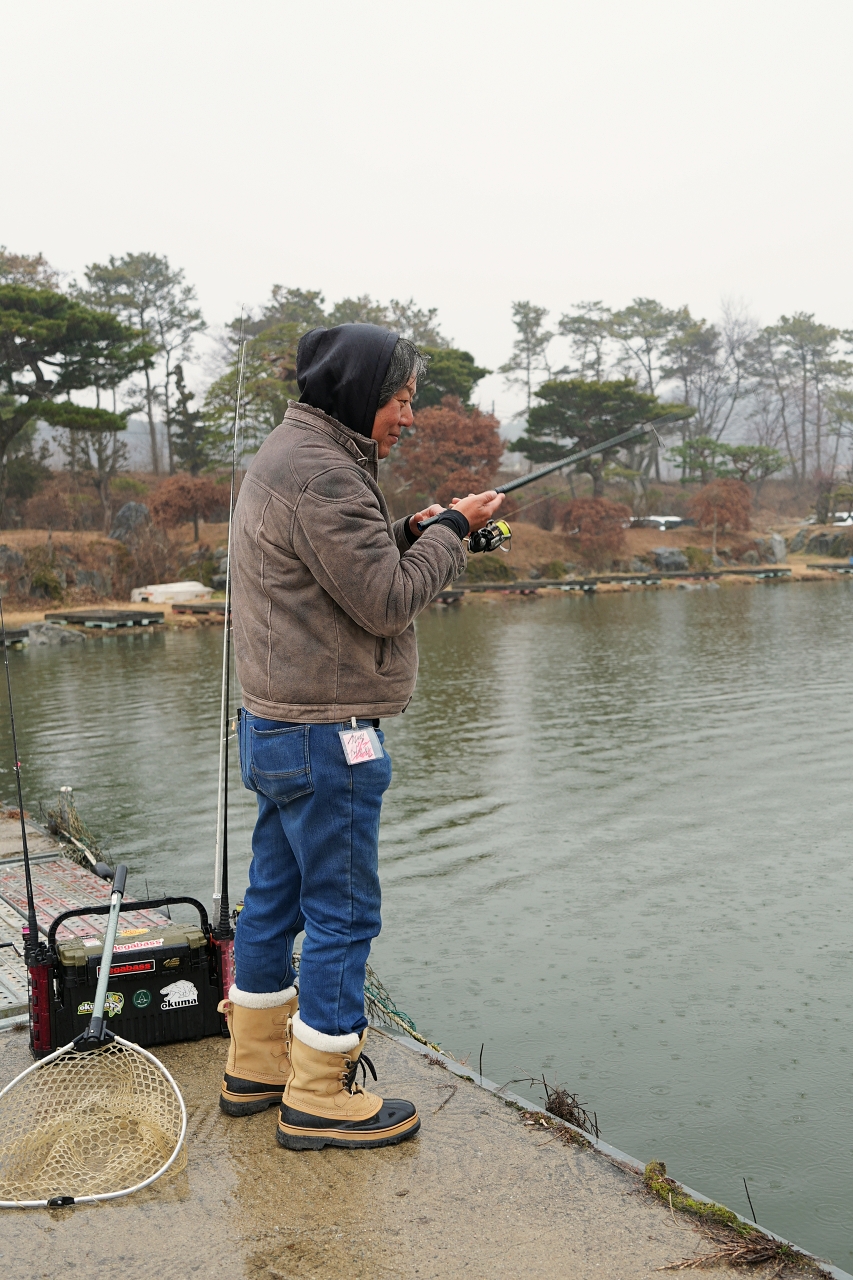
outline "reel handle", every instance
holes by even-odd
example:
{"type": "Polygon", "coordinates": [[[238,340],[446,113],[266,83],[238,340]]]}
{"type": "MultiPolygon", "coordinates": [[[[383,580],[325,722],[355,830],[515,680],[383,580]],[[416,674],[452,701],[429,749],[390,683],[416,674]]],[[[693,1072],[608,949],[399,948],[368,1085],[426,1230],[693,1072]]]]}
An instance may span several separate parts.
{"type": "Polygon", "coordinates": [[[492,552],[504,548],[504,543],[510,543],[512,538],[512,531],[508,521],[501,519],[490,521],[480,529],[469,535],[468,544],[469,554],[492,552]]]}

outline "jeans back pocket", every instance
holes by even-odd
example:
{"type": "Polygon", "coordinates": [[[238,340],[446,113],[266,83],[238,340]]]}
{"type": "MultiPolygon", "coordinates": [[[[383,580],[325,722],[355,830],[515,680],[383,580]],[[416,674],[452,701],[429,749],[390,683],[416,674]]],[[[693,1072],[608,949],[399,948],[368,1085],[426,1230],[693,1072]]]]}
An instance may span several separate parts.
{"type": "Polygon", "coordinates": [[[309,753],[309,725],[298,725],[272,729],[258,728],[249,721],[246,726],[248,739],[248,775],[251,787],[277,804],[286,804],[299,797],[313,793],[309,753]]]}

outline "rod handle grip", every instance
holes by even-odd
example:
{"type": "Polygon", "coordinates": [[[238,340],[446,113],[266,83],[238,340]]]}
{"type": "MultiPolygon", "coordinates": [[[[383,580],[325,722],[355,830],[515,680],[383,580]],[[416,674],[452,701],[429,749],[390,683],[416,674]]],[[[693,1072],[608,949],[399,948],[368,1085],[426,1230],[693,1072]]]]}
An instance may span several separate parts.
{"type": "Polygon", "coordinates": [[[429,527],[437,522],[440,517],[441,516],[437,515],[418,522],[417,528],[422,533],[429,527]]]}
{"type": "Polygon", "coordinates": [[[124,895],[127,877],[127,866],[123,864],[119,864],[116,868],[113,880],[113,892],[118,894],[120,898],[124,895]]]}

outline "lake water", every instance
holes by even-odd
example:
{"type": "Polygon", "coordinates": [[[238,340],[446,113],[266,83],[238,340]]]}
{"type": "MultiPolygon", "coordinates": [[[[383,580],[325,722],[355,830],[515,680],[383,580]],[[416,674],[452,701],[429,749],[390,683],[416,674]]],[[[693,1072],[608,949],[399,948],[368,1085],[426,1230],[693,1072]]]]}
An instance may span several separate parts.
{"type": "MultiPolygon", "coordinates": [[[[374,948],[373,964],[399,1004],[428,1036],[475,1065],[483,1042],[483,1071],[498,1082],[539,1074],[568,1085],[599,1118],[603,1138],[643,1160],[662,1158],[674,1176],[748,1215],[744,1176],[761,1223],[850,1269],[853,1262],[853,971],[850,774],[853,769],[853,665],[849,659],[853,584],[835,583],[577,597],[478,599],[460,608],[428,610],[419,623],[422,668],[417,694],[405,715],[384,725],[395,768],[381,827],[385,927],[374,948]]],[[[68,782],[88,823],[132,869],[132,890],[190,892],[210,900],[217,759],[219,632],[133,633],[11,654],[28,808],[68,782]]],[[[232,902],[244,888],[254,801],[236,782],[231,791],[232,902]]],[[[14,781],[8,763],[0,782],[11,799],[14,781]]],[[[5,723],[1,759],[11,760],[5,723]]]]}

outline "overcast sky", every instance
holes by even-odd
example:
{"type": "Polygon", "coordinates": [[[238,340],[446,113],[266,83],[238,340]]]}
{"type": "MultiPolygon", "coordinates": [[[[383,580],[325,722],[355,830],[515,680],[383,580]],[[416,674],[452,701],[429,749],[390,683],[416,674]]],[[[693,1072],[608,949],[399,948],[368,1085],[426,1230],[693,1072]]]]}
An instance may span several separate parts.
{"type": "MultiPolygon", "coordinates": [[[[0,208],[0,243],[17,252],[43,252],[55,266],[78,275],[86,263],[129,251],[165,254],[196,285],[205,316],[215,326],[266,297],[273,282],[323,290],[329,301],[366,292],[437,307],[445,332],[492,369],[507,358],[512,340],[510,302],[528,298],[559,313],[580,299],[600,299],[617,307],[642,294],[712,319],[724,297],[741,301],[765,324],[794,309],[813,312],[824,322],[853,328],[851,276],[851,42],[853,10],[849,0],[515,0],[434,0],[426,5],[397,0],[241,0],[136,0],[131,4],[86,0],[0,0],[5,145],[0,208]]],[[[496,375],[482,389],[506,416],[518,399],[496,375]]]]}

